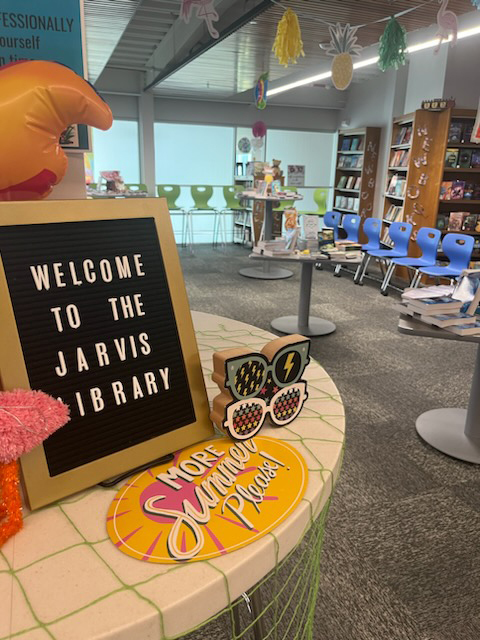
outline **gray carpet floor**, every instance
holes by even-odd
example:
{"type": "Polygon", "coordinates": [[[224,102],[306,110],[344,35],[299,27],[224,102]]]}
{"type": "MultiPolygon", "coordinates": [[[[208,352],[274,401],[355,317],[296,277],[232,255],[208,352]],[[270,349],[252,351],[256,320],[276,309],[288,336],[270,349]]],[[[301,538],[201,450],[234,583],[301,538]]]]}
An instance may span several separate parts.
{"type": "MultiPolygon", "coordinates": [[[[362,287],[354,286],[350,275],[334,278],[330,269],[314,271],[311,313],[335,322],[338,330],[329,336],[312,339],[311,354],[325,367],[341,392],[347,415],[347,442],[343,468],[330,510],[321,565],[322,576],[315,621],[314,640],[480,640],[480,502],[479,467],[446,457],[418,439],[414,426],[417,415],[431,408],[466,406],[475,356],[475,345],[404,336],[396,332],[398,314],[393,307],[399,295],[381,296],[377,284],[368,282],[362,287]]],[[[225,253],[200,245],[193,256],[183,249],[180,253],[191,308],[240,320],[270,330],[269,320],[281,315],[296,314],[300,279],[299,266],[293,265],[294,276],[288,280],[268,281],[247,279],[239,275],[239,269],[249,265],[247,248],[230,245],[225,253]]]]}

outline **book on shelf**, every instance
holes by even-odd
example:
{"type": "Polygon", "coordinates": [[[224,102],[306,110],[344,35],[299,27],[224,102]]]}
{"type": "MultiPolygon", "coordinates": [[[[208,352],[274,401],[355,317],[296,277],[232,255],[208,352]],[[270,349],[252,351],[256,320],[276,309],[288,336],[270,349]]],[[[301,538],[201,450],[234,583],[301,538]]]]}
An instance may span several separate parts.
{"type": "Polygon", "coordinates": [[[449,216],[448,227],[448,231],[462,231],[464,217],[469,214],[465,212],[454,211],[456,212],[450,212],[449,216]]]}
{"type": "Polygon", "coordinates": [[[452,120],[450,124],[449,132],[448,137],[448,144],[453,143],[461,143],[463,136],[463,129],[462,122],[458,121],[452,120]]]}
{"type": "Polygon", "coordinates": [[[471,136],[473,132],[473,128],[474,124],[472,120],[472,123],[467,121],[463,123],[462,134],[462,138],[461,142],[464,143],[470,143],[471,141],[471,136]]]}
{"type": "Polygon", "coordinates": [[[363,135],[359,137],[359,143],[357,149],[359,151],[363,151],[364,149],[364,137],[363,135]]]}
{"type": "Polygon", "coordinates": [[[351,148],[351,142],[350,138],[346,137],[344,137],[342,141],[341,148],[342,151],[349,151],[351,148]]]}
{"type": "Polygon", "coordinates": [[[437,217],[436,226],[437,229],[441,230],[445,230],[448,226],[448,222],[449,214],[441,213],[439,213],[437,217]]]}
{"type": "Polygon", "coordinates": [[[390,162],[390,166],[393,167],[404,168],[408,166],[409,157],[410,153],[410,149],[406,150],[400,150],[394,151],[391,157],[390,162]]]}
{"type": "Polygon", "coordinates": [[[471,162],[471,167],[474,168],[480,168],[480,150],[474,149],[473,151],[472,149],[471,162]]]}
{"type": "Polygon", "coordinates": [[[464,195],[463,198],[466,199],[472,199],[473,197],[475,185],[472,183],[465,183],[464,191],[464,195]]]}
{"type": "Polygon", "coordinates": [[[359,149],[359,143],[360,141],[358,137],[353,137],[351,143],[351,147],[350,147],[352,151],[355,151],[359,149]]]}
{"type": "Polygon", "coordinates": [[[354,197],[353,200],[353,211],[357,213],[359,210],[359,199],[358,197],[354,197]]]}
{"type": "Polygon", "coordinates": [[[388,228],[385,228],[382,233],[381,239],[380,240],[382,244],[388,246],[388,247],[392,247],[395,245],[394,244],[388,232],[388,228]]]}
{"type": "Polygon", "coordinates": [[[355,166],[357,167],[355,168],[363,168],[363,156],[360,156],[356,157],[357,161],[355,166]]]}
{"type": "Polygon", "coordinates": [[[394,145],[408,144],[410,142],[412,130],[412,125],[408,126],[402,126],[397,133],[396,137],[394,139],[394,145]]]}
{"type": "Polygon", "coordinates": [[[441,183],[440,190],[440,197],[439,195],[440,200],[451,200],[452,181],[444,181],[441,183]]]}
{"type": "Polygon", "coordinates": [[[471,166],[472,150],[470,149],[460,149],[459,152],[458,162],[458,166],[461,168],[470,168],[471,166]]]}
{"type": "Polygon", "coordinates": [[[347,204],[346,208],[350,210],[353,210],[353,200],[355,200],[351,197],[348,197],[347,200],[347,204]]]}
{"type": "Polygon", "coordinates": [[[339,154],[338,161],[338,168],[343,168],[344,166],[346,156],[340,155],[339,154]]]}
{"type": "Polygon", "coordinates": [[[395,222],[402,221],[403,215],[403,207],[396,205],[390,205],[385,215],[384,219],[390,222],[395,222]]]}
{"type": "Polygon", "coordinates": [[[451,195],[451,200],[462,199],[464,195],[465,181],[461,181],[457,180],[452,182],[451,195]]]}
{"type": "Polygon", "coordinates": [[[338,189],[342,189],[347,187],[346,186],[348,178],[346,175],[342,175],[339,180],[337,186],[338,189]]]}
{"type": "Polygon", "coordinates": [[[475,231],[477,226],[478,220],[478,215],[476,214],[469,214],[464,217],[463,222],[462,230],[465,231],[475,231]]]}
{"type": "Polygon", "coordinates": [[[397,175],[393,175],[390,179],[387,190],[387,194],[393,196],[399,197],[403,197],[405,193],[406,185],[406,178],[397,175]]]}
{"type": "Polygon", "coordinates": [[[352,189],[355,182],[355,176],[352,175],[348,177],[346,184],[346,188],[348,189],[352,189]]]}
{"type": "Polygon", "coordinates": [[[361,177],[359,176],[357,176],[355,181],[354,188],[356,190],[360,190],[361,186],[361,177]]]}
{"type": "Polygon", "coordinates": [[[459,150],[454,148],[447,148],[446,150],[445,161],[445,166],[449,168],[456,168],[457,166],[459,154],[459,150]]]}

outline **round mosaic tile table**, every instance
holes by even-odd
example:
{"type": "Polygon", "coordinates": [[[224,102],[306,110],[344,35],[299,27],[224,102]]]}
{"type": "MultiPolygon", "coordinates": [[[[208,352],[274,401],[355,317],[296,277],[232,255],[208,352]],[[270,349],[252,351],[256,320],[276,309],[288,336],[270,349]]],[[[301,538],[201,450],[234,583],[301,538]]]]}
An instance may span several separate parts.
{"type": "MultiPolygon", "coordinates": [[[[242,594],[273,574],[277,579],[269,584],[265,618],[269,620],[266,636],[272,629],[272,620],[279,620],[285,612],[293,587],[286,589],[288,578],[283,578],[279,566],[289,573],[287,562],[303,545],[307,573],[300,574],[296,583],[306,602],[304,622],[299,618],[300,634],[294,633],[290,614],[285,617],[284,631],[275,634],[275,638],[308,638],[318,581],[318,555],[327,507],[341,464],[345,426],[343,405],[337,389],[323,368],[312,360],[306,372],[309,396],[300,416],[286,428],[264,428],[260,434],[287,440],[302,453],[310,470],[306,494],[295,512],[271,533],[241,550],[207,561],[173,566],[142,563],[120,552],[107,537],[105,522],[108,507],[117,489],[93,488],[32,513],[25,512],[25,528],[0,550],[0,640],[14,637],[19,640],[161,640],[180,636],[210,621],[224,610],[233,612],[231,638],[263,637],[261,620],[247,632],[238,630],[239,619],[232,606],[242,594]],[[304,545],[309,536],[313,539],[312,548],[304,545]]],[[[192,313],[210,401],[219,390],[211,380],[213,351],[240,346],[259,350],[273,335],[240,322],[199,312],[192,313]]],[[[210,637],[206,628],[203,637],[210,637]]]]}

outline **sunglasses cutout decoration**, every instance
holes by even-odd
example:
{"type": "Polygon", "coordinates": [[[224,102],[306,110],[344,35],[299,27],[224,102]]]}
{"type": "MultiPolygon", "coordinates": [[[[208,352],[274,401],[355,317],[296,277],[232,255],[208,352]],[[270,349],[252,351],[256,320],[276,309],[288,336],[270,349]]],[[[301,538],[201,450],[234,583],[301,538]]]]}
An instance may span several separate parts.
{"type": "Polygon", "coordinates": [[[247,348],[236,348],[214,353],[214,371],[212,378],[220,388],[221,393],[214,398],[211,419],[218,427],[222,427],[234,440],[244,440],[252,437],[258,433],[268,417],[272,426],[280,427],[288,424],[298,416],[308,395],[306,381],[300,380],[309,361],[310,341],[303,336],[296,334],[272,340],[259,352],[252,352],[247,348]]]}

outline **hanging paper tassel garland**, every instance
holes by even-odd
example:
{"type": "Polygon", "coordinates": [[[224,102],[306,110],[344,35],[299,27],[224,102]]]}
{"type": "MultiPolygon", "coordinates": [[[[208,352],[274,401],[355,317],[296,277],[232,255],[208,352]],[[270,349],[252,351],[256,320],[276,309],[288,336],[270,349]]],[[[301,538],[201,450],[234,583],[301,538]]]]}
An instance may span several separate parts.
{"type": "Polygon", "coordinates": [[[406,53],[407,45],[405,28],[399,24],[394,16],[389,21],[380,39],[379,54],[379,60],[378,65],[381,70],[385,71],[390,68],[397,69],[406,63],[406,53]]]}
{"type": "Polygon", "coordinates": [[[326,51],[327,55],[334,56],[332,67],[332,80],[335,87],[340,90],[345,90],[351,83],[353,76],[353,63],[352,56],[358,56],[363,47],[357,44],[356,32],[358,27],[351,27],[350,24],[342,25],[338,23],[334,26],[329,26],[331,41],[326,51]]]}
{"type": "Polygon", "coordinates": [[[278,24],[276,37],[272,49],[280,64],[287,67],[290,62],[296,64],[298,57],[306,55],[304,53],[300,27],[297,15],[291,9],[287,9],[278,24]]]}
{"type": "Polygon", "coordinates": [[[255,86],[254,91],[255,105],[258,109],[262,110],[266,108],[267,102],[268,80],[269,73],[265,71],[259,78],[255,86]]]}
{"type": "Polygon", "coordinates": [[[220,35],[213,25],[213,22],[219,20],[219,16],[213,5],[215,0],[182,0],[180,15],[181,19],[186,23],[189,23],[193,6],[196,6],[196,14],[197,18],[204,20],[212,38],[217,39],[220,35]]]}
{"type": "Polygon", "coordinates": [[[433,52],[437,54],[443,41],[448,39],[451,34],[452,38],[452,45],[455,45],[457,41],[458,23],[456,14],[452,10],[447,10],[448,0],[443,0],[440,8],[437,14],[438,31],[436,35],[439,39],[439,43],[433,52]]]}
{"type": "Polygon", "coordinates": [[[266,126],[264,122],[262,121],[258,121],[253,124],[252,129],[253,136],[256,138],[263,138],[266,134],[266,126]]]}

